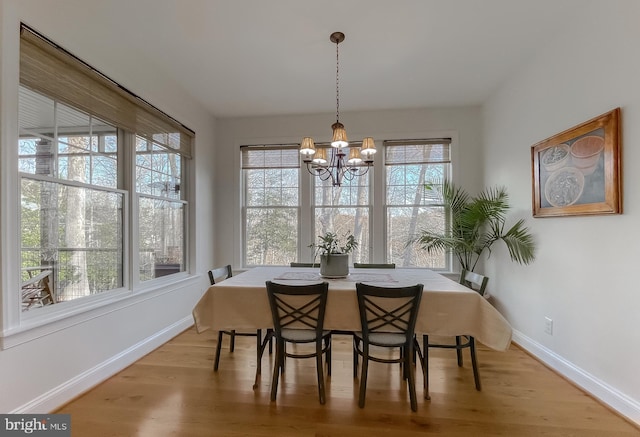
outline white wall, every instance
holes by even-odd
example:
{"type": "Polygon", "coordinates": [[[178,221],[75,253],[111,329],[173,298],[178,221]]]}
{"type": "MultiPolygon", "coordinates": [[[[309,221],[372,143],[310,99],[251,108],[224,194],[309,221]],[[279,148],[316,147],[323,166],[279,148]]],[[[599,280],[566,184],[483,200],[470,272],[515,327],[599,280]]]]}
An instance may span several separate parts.
{"type": "Polygon", "coordinates": [[[640,3],[634,0],[597,1],[577,13],[575,20],[567,23],[553,42],[493,95],[484,107],[484,162],[485,184],[507,184],[514,207],[513,219],[525,216],[540,246],[534,265],[522,267],[509,262],[505,252],[494,253],[487,266],[491,292],[498,307],[513,325],[517,342],[636,422],[640,424],[640,316],[640,291],[634,278],[640,259],[640,190],[640,173],[634,170],[640,163],[640,60],[638,56],[640,3]],[[624,215],[532,219],[531,214],[531,175],[530,146],[557,133],[616,108],[622,108],[624,215]],[[553,336],[544,333],[544,316],[553,318],[553,336]]]}
{"type": "MultiPolygon", "coordinates": [[[[184,280],[124,301],[94,310],[65,324],[54,324],[41,327],[37,338],[0,351],[0,412],[48,412],[160,345],[192,323],[191,310],[208,283],[206,271],[213,262],[214,173],[210,164],[213,160],[214,120],[173,82],[157,73],[142,54],[130,59],[119,57],[118,47],[103,46],[98,28],[87,29],[83,21],[74,20],[74,8],[55,2],[24,0],[3,0],[0,4],[0,146],[3,152],[15,147],[17,139],[17,111],[19,22],[25,22],[126,87],[196,131],[195,157],[190,182],[196,197],[189,211],[189,224],[198,236],[191,242],[190,251],[195,262],[190,268],[193,275],[184,280]]],[[[2,179],[2,283],[4,288],[11,273],[4,268],[11,253],[15,253],[8,241],[17,241],[15,236],[5,233],[10,211],[15,211],[15,205],[7,203],[7,197],[15,183],[3,174],[2,179]]],[[[77,8],[85,7],[79,2],[77,8]]]]}
{"type": "MultiPolygon", "coordinates": [[[[218,119],[216,126],[216,141],[215,168],[218,182],[217,197],[219,205],[216,216],[218,241],[214,258],[233,264],[236,269],[241,266],[241,212],[238,206],[241,198],[240,187],[240,145],[286,143],[299,143],[303,136],[312,136],[315,141],[330,141],[331,125],[334,121],[334,115],[328,114],[218,119]]],[[[452,151],[454,162],[454,177],[457,182],[467,186],[475,187],[479,185],[482,175],[479,163],[482,158],[481,142],[482,136],[479,106],[463,108],[453,108],[383,111],[341,112],[340,120],[345,126],[350,139],[361,139],[367,136],[373,136],[379,148],[383,140],[390,139],[424,138],[431,135],[439,137],[446,133],[455,132],[459,146],[452,151]]],[[[381,158],[377,157],[375,172],[380,171],[381,158]]],[[[378,252],[380,248],[374,248],[374,252],[378,252]]]]}

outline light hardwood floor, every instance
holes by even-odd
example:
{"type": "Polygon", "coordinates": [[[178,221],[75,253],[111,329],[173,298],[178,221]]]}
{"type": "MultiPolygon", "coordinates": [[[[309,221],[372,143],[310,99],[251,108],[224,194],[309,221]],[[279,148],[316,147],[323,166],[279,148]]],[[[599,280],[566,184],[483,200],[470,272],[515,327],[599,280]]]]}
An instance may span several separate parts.
{"type": "Polygon", "coordinates": [[[452,436],[501,436],[506,437],[549,436],[610,437],[639,436],[640,430],[587,395],[515,346],[506,352],[495,352],[480,345],[478,352],[483,391],[475,391],[469,357],[465,354],[465,368],[457,368],[454,351],[438,349],[430,351],[431,401],[422,398],[422,374],[417,370],[418,398],[418,413],[411,413],[407,392],[403,385],[398,365],[371,363],[370,368],[365,409],[357,408],[358,381],[353,379],[350,336],[334,336],[332,377],[327,378],[327,403],[319,405],[313,360],[288,360],[286,374],[281,380],[276,403],[269,400],[272,359],[266,352],[263,361],[263,375],[257,390],[252,389],[255,369],[254,338],[237,338],[235,352],[231,354],[225,341],[218,373],[212,371],[216,335],[211,330],[199,335],[191,328],[113,377],[57,411],[71,414],[73,436],[86,436],[401,436],[427,435],[452,436]]]}

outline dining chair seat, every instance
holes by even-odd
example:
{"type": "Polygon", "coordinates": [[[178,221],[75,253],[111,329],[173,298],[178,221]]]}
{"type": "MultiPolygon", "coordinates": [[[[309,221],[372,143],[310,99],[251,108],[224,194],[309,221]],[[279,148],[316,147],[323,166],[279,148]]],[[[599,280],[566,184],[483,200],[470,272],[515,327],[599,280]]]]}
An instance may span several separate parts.
{"type": "Polygon", "coordinates": [[[404,335],[399,333],[385,333],[382,332],[378,333],[370,333],[368,337],[370,345],[385,347],[398,347],[404,345],[406,339],[404,335]]]}
{"type": "MultiPolygon", "coordinates": [[[[314,330],[300,329],[289,329],[283,328],[281,332],[281,337],[287,341],[294,342],[308,342],[315,341],[317,335],[314,330]]],[[[322,335],[323,337],[329,335],[332,331],[323,330],[322,335]]]]}

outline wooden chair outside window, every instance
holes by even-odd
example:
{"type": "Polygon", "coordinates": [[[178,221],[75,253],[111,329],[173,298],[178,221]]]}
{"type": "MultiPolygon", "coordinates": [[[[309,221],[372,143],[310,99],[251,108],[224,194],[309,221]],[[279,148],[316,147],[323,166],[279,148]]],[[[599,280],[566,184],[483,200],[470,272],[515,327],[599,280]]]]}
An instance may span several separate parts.
{"type": "Polygon", "coordinates": [[[21,283],[21,292],[22,310],[24,311],[33,307],[39,307],[54,304],[56,301],[51,287],[50,280],[53,271],[46,267],[23,268],[23,271],[27,272],[28,278],[21,283]]]}

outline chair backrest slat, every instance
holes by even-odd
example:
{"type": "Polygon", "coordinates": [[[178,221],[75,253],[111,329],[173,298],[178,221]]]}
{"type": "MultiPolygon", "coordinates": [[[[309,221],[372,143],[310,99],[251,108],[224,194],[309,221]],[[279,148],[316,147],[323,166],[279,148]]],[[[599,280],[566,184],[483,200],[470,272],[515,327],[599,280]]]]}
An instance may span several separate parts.
{"type": "Polygon", "coordinates": [[[266,286],[274,324],[274,328],[277,335],[283,328],[296,329],[312,329],[319,333],[323,332],[323,327],[328,291],[328,282],[305,285],[288,285],[267,281],[266,286]]]}
{"type": "Polygon", "coordinates": [[[464,285],[476,291],[481,295],[485,294],[486,289],[489,278],[480,274],[470,271],[462,269],[460,277],[460,284],[464,285]]]}
{"type": "Polygon", "coordinates": [[[227,265],[222,267],[212,269],[208,271],[208,273],[211,285],[213,285],[232,276],[232,270],[231,265],[227,265]]]}
{"type": "Polygon", "coordinates": [[[291,262],[290,265],[290,267],[320,267],[320,265],[319,263],[315,263],[297,262],[291,262]]]}
{"type": "Polygon", "coordinates": [[[406,331],[409,325],[410,312],[414,303],[411,297],[406,299],[405,303],[395,306],[392,310],[386,309],[377,303],[375,297],[364,296],[364,303],[367,313],[367,320],[369,331],[379,331],[383,330],[387,332],[394,332],[392,331],[402,332],[406,331]]]}
{"type": "Polygon", "coordinates": [[[396,267],[395,263],[354,263],[354,268],[378,268],[383,269],[381,268],[395,269],[396,267]]]}
{"type": "Polygon", "coordinates": [[[356,287],[363,335],[367,337],[370,333],[402,333],[406,335],[408,341],[413,337],[424,284],[405,287],[379,287],[367,284],[357,283],[356,287]]]}

